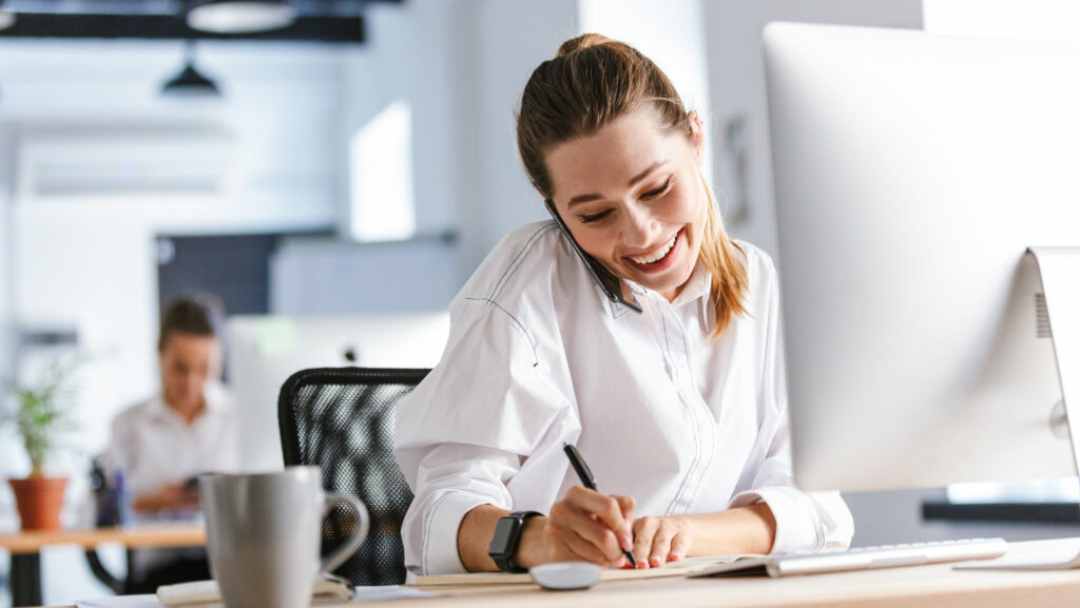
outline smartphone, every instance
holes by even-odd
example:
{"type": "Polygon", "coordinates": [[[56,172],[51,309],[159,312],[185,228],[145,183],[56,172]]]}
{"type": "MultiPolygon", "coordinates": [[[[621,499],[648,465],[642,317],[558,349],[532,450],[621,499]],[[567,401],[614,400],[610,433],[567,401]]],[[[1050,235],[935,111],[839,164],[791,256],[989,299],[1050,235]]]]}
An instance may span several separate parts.
{"type": "Polygon", "coordinates": [[[635,302],[627,300],[623,297],[620,279],[613,274],[605,267],[584,251],[576,241],[555,208],[553,202],[549,199],[545,199],[545,206],[563,234],[598,284],[608,299],[615,303],[621,304],[641,314],[642,308],[635,302]]]}

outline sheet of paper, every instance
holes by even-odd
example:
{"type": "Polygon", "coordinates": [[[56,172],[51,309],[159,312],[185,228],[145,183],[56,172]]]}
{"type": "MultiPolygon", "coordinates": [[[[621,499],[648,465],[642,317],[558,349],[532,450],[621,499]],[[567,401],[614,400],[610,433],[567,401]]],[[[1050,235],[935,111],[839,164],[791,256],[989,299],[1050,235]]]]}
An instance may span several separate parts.
{"type": "Polygon", "coordinates": [[[384,586],[365,586],[356,587],[351,602],[380,601],[414,598],[436,597],[436,593],[401,585],[388,585],[384,586]]]}
{"type": "Polygon", "coordinates": [[[127,596],[115,596],[96,599],[77,601],[76,608],[162,608],[162,604],[160,603],[155,595],[131,595],[127,596]]]}
{"type": "MultiPolygon", "coordinates": [[[[615,580],[656,578],[662,577],[684,576],[695,570],[716,563],[727,563],[744,556],[736,555],[717,555],[689,558],[676,562],[672,562],[658,568],[638,569],[607,569],[602,574],[602,581],[615,580]]],[[[408,584],[417,587],[433,587],[453,585],[531,584],[534,582],[528,573],[468,573],[464,574],[430,575],[418,576],[408,584]]]]}

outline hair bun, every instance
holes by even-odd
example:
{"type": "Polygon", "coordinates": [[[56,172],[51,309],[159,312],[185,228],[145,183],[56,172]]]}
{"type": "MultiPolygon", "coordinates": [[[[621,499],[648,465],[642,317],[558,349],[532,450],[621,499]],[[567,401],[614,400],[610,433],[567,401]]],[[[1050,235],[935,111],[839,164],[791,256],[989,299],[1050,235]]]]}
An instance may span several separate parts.
{"type": "Polygon", "coordinates": [[[570,39],[561,44],[558,50],[556,57],[560,58],[589,47],[607,44],[613,41],[605,36],[595,33],[586,33],[570,39]]]}

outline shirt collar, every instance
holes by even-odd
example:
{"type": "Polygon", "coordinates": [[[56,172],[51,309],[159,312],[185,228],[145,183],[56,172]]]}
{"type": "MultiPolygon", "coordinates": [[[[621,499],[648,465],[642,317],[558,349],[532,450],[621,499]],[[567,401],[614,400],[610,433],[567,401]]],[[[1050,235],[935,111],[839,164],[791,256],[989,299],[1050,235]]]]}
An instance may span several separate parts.
{"type": "MultiPolygon", "coordinates": [[[[211,381],[204,390],[205,409],[199,418],[207,415],[211,415],[220,413],[225,405],[223,389],[218,384],[211,381]]],[[[153,416],[159,418],[174,419],[182,422],[181,416],[166,403],[163,393],[160,392],[150,400],[150,409],[153,416]]]]}
{"type": "MultiPolygon", "coordinates": [[[[677,307],[697,300],[701,298],[707,298],[709,294],[711,285],[711,274],[705,267],[703,263],[699,260],[686,284],[680,293],[670,305],[677,307]]],[[[636,296],[643,296],[653,291],[629,279],[623,279],[631,292],[636,296]]]]}
{"type": "Polygon", "coordinates": [[[691,275],[683,289],[672,303],[673,306],[678,307],[698,300],[703,298],[707,299],[710,293],[711,283],[711,274],[705,267],[701,260],[699,259],[691,275]]]}

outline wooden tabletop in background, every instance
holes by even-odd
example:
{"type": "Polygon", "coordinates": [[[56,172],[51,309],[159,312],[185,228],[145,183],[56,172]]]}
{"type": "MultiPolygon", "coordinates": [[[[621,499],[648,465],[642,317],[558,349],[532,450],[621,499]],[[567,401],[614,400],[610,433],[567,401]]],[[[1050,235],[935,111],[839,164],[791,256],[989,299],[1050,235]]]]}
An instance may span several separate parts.
{"type": "Polygon", "coordinates": [[[54,545],[73,545],[90,548],[109,543],[121,544],[129,548],[178,547],[205,546],[206,538],[204,529],[201,524],[184,523],[182,524],[160,524],[92,529],[18,532],[0,534],[0,550],[5,550],[13,554],[37,553],[43,546],[54,545]]]}

